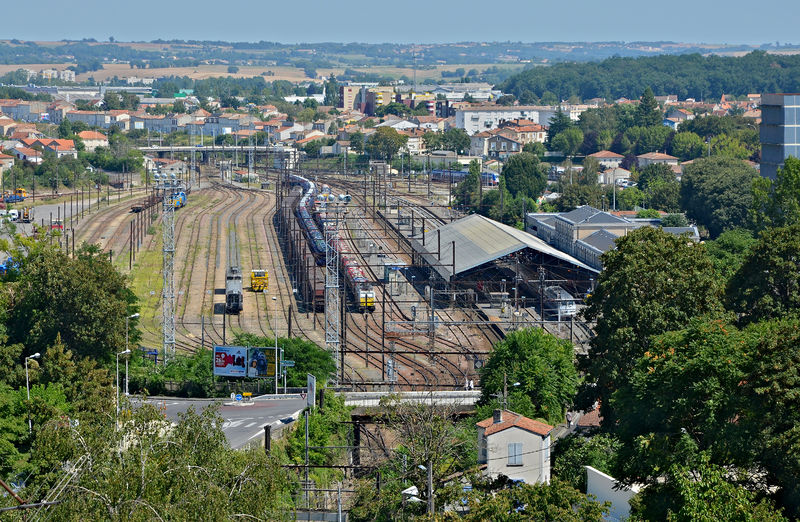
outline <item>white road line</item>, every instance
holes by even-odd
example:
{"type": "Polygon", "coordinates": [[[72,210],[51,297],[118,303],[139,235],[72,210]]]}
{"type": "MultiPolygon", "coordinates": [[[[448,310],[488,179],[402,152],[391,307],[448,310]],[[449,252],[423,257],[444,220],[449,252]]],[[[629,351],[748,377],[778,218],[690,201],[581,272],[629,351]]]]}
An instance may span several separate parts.
{"type": "Polygon", "coordinates": [[[252,422],[250,423],[243,427],[247,428],[250,428],[257,424],[257,422],[252,422]]]}

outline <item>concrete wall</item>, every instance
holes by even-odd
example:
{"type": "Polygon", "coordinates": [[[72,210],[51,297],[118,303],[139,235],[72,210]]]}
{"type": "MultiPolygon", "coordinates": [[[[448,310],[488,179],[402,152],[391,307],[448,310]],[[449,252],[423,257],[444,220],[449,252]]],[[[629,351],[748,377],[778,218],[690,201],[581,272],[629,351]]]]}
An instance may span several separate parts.
{"type": "Polygon", "coordinates": [[[611,501],[611,508],[609,514],[604,519],[615,522],[626,520],[630,514],[630,509],[629,500],[639,492],[639,488],[635,486],[631,488],[623,488],[615,489],[619,484],[617,480],[610,476],[590,466],[585,466],[587,474],[587,493],[594,496],[598,502],[602,503],[607,501],[611,501]]]}

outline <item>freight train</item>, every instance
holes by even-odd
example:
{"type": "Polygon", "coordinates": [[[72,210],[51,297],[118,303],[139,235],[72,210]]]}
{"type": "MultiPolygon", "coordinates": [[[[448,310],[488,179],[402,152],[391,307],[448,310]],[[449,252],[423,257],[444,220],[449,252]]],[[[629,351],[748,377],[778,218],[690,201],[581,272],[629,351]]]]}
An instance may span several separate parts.
{"type": "MultiPolygon", "coordinates": [[[[335,200],[327,185],[323,185],[320,194],[316,194],[316,184],[300,176],[290,175],[290,182],[301,185],[303,192],[296,209],[296,214],[299,223],[305,234],[317,265],[324,266],[327,249],[323,232],[330,225],[328,215],[324,212],[326,202],[335,200]]],[[[344,243],[337,237],[332,240],[333,247],[340,253],[340,267],[345,279],[346,286],[356,308],[360,311],[375,311],[375,291],[356,260],[352,255],[344,254],[344,243]]]]}

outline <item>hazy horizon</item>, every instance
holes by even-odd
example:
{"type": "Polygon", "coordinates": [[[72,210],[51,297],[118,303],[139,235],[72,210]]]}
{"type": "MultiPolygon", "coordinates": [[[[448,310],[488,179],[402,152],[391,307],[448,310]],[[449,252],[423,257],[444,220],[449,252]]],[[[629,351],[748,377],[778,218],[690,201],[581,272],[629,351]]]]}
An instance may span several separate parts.
{"type": "Polygon", "coordinates": [[[401,43],[518,42],[529,43],[662,42],[753,45],[796,42],[800,13],[795,4],[786,0],[763,0],[754,10],[752,2],[732,0],[721,7],[718,3],[675,0],[668,6],[623,0],[613,0],[600,4],[586,0],[576,0],[568,4],[535,5],[529,0],[511,0],[503,4],[502,10],[489,10],[486,3],[470,0],[429,2],[409,0],[400,6],[358,0],[332,5],[320,0],[309,0],[298,9],[295,4],[230,0],[220,10],[218,1],[196,0],[192,2],[168,2],[149,0],[120,5],[118,13],[108,14],[108,0],[85,0],[78,6],[52,0],[39,0],[35,13],[24,4],[10,4],[3,9],[6,21],[25,20],[30,23],[6,23],[4,38],[43,41],[94,39],[107,42],[110,37],[125,42],[179,39],[236,42],[270,41],[288,44],[307,43],[401,43]]]}

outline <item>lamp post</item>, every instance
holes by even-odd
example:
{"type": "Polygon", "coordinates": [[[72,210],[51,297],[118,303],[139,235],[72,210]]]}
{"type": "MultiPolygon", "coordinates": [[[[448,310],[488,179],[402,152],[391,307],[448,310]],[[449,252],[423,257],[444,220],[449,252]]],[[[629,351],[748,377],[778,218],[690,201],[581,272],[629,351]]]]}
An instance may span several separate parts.
{"type": "Polygon", "coordinates": [[[119,355],[129,354],[131,350],[127,349],[123,351],[116,354],[116,389],[115,412],[115,430],[118,429],[119,401],[119,355]]]}
{"type": "MultiPolygon", "coordinates": [[[[28,359],[37,359],[41,356],[38,352],[30,356],[26,357],[24,363],[25,363],[26,381],[27,400],[30,402],[29,375],[28,370],[28,359]]],[[[30,412],[28,412],[29,433],[32,433],[32,421],[30,417],[30,412]]]]}
{"type": "MultiPolygon", "coordinates": [[[[129,347],[129,320],[131,319],[138,318],[140,314],[139,313],[135,313],[129,316],[126,316],[126,341],[125,345],[126,347],[126,351],[130,352],[129,347]]],[[[125,358],[125,395],[127,396],[129,395],[128,390],[129,377],[128,368],[128,362],[129,358],[125,358]]]]}
{"type": "Polygon", "coordinates": [[[278,348],[277,341],[278,337],[277,326],[277,297],[272,295],[272,299],[274,304],[274,323],[273,327],[275,336],[275,368],[274,372],[275,382],[275,394],[278,395],[278,377],[279,373],[278,348]]]}

